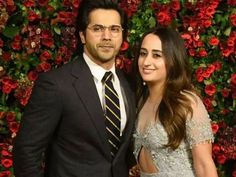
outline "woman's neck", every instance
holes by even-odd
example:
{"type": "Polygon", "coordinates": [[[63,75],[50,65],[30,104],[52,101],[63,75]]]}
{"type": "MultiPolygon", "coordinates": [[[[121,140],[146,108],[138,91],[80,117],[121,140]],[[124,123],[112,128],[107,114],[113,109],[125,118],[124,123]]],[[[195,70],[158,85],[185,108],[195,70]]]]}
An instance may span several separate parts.
{"type": "Polygon", "coordinates": [[[163,91],[164,89],[163,85],[159,85],[155,84],[157,85],[148,85],[149,92],[148,101],[151,103],[160,103],[162,99],[163,95],[163,91]]]}

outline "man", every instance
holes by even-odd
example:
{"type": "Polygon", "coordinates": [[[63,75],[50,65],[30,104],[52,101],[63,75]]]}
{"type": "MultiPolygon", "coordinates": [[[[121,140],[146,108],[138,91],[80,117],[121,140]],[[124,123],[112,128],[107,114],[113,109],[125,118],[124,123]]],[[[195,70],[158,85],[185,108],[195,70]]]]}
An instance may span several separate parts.
{"type": "Polygon", "coordinates": [[[93,177],[97,176],[102,177],[128,177],[128,162],[127,158],[129,145],[132,132],[135,113],[135,105],[133,95],[127,82],[121,72],[115,69],[115,58],[121,46],[126,29],[125,13],[111,0],[86,0],[81,2],[78,17],[78,31],[83,47],[83,54],[73,61],[57,69],[40,75],[34,86],[31,98],[27,106],[21,121],[21,125],[14,146],[14,168],[16,177],[93,177]],[[120,120],[119,128],[120,134],[118,135],[119,143],[117,146],[112,143],[108,137],[108,130],[106,122],[108,115],[106,111],[107,107],[104,94],[104,85],[103,76],[107,71],[111,71],[113,76],[112,81],[115,89],[118,95],[120,120]],[[45,168],[42,167],[43,156],[45,160],[45,168]],[[111,145],[115,148],[116,152],[113,152],[111,145]]]}

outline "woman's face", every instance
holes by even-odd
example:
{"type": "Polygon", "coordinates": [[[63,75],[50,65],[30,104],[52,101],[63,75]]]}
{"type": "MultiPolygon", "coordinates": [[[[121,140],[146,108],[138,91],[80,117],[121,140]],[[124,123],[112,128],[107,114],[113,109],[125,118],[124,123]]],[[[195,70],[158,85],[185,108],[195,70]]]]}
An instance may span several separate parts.
{"type": "Polygon", "coordinates": [[[139,71],[143,80],[144,81],[148,84],[155,84],[159,83],[163,84],[165,82],[166,78],[166,72],[165,59],[163,55],[162,48],[162,44],[160,38],[154,34],[148,34],[144,39],[141,45],[140,53],[139,54],[138,63],[139,71]]]}

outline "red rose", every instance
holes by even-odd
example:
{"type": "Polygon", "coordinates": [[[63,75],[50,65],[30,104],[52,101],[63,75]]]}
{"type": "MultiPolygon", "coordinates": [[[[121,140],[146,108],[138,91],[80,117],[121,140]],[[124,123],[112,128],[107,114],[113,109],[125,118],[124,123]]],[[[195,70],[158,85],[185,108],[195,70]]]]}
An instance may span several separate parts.
{"type": "Polygon", "coordinates": [[[212,99],[210,98],[207,98],[203,99],[203,102],[206,107],[206,109],[210,112],[211,112],[213,108],[212,99]]]}
{"type": "Polygon", "coordinates": [[[46,62],[43,62],[39,64],[36,68],[37,71],[40,72],[46,72],[50,70],[51,68],[51,64],[50,64],[46,62]]]}
{"type": "Polygon", "coordinates": [[[171,2],[170,5],[173,10],[176,11],[180,10],[180,4],[179,0],[171,0],[173,1],[169,1],[171,2]]]}
{"type": "Polygon", "coordinates": [[[205,11],[207,16],[212,17],[213,17],[213,15],[215,12],[215,8],[213,6],[209,6],[205,9],[207,10],[205,11]]]}
{"type": "Polygon", "coordinates": [[[73,7],[78,8],[79,8],[80,2],[79,0],[72,0],[72,3],[73,7]]]}
{"type": "Polygon", "coordinates": [[[229,89],[225,88],[221,90],[221,95],[225,98],[227,98],[229,95],[229,89]]]}
{"type": "Polygon", "coordinates": [[[202,82],[204,79],[203,74],[203,70],[200,66],[199,69],[198,67],[195,73],[196,78],[198,82],[202,82]]]}
{"type": "Polygon", "coordinates": [[[165,25],[169,25],[171,21],[171,18],[168,12],[166,11],[163,11],[159,12],[157,15],[156,13],[157,20],[160,24],[165,25]]]}
{"type": "Polygon", "coordinates": [[[17,41],[13,41],[11,44],[12,49],[17,51],[21,50],[21,46],[22,44],[21,43],[17,41]]]}
{"type": "Polygon", "coordinates": [[[11,60],[11,53],[9,52],[4,52],[4,50],[1,58],[4,60],[2,61],[6,61],[6,62],[11,60]]]}
{"type": "Polygon", "coordinates": [[[212,73],[206,70],[205,70],[202,75],[204,78],[209,78],[210,77],[212,73]]]}
{"type": "Polygon", "coordinates": [[[12,176],[10,171],[4,171],[0,172],[0,177],[11,177],[12,176]]]}
{"type": "Polygon", "coordinates": [[[181,33],[181,37],[184,39],[191,39],[191,35],[187,33],[183,33],[182,35],[181,33]]]}
{"type": "Polygon", "coordinates": [[[15,122],[10,122],[9,125],[9,129],[10,129],[12,133],[17,133],[19,129],[19,123],[15,122]]]}
{"type": "Polygon", "coordinates": [[[235,73],[231,75],[231,77],[230,81],[232,85],[236,85],[236,73],[235,73]]]}
{"type": "Polygon", "coordinates": [[[30,81],[35,81],[38,77],[38,72],[34,70],[33,70],[29,72],[27,76],[30,81]]]}
{"type": "Polygon", "coordinates": [[[234,47],[235,43],[233,38],[228,38],[227,42],[227,46],[230,47],[234,47]]]}
{"type": "Polygon", "coordinates": [[[216,134],[219,128],[218,124],[216,123],[212,123],[211,126],[213,133],[216,134]]]}
{"type": "Polygon", "coordinates": [[[217,61],[212,64],[215,66],[215,70],[217,71],[221,69],[222,64],[218,61],[217,61]]]}
{"type": "Polygon", "coordinates": [[[212,25],[212,21],[209,19],[205,20],[203,22],[204,27],[207,28],[211,26],[212,25]]]}
{"type": "Polygon", "coordinates": [[[220,152],[220,148],[219,145],[215,144],[214,143],[212,147],[212,151],[214,154],[218,154],[220,152]]]}
{"type": "Polygon", "coordinates": [[[226,129],[227,126],[225,122],[224,121],[223,119],[222,121],[218,122],[219,127],[223,129],[226,129]]]}
{"type": "Polygon", "coordinates": [[[64,5],[62,6],[70,6],[70,0],[63,0],[62,4],[64,5]]]}
{"type": "Polygon", "coordinates": [[[24,2],[24,6],[28,8],[30,7],[34,7],[35,5],[35,1],[33,0],[27,0],[24,2]]]}
{"type": "Polygon", "coordinates": [[[204,76],[202,77],[209,78],[211,75],[215,70],[215,65],[212,64],[211,63],[203,73],[202,75],[204,76]]]}
{"type": "Polygon", "coordinates": [[[213,73],[215,70],[215,65],[211,64],[207,67],[207,70],[206,68],[207,72],[213,73]]]}
{"type": "Polygon", "coordinates": [[[224,164],[227,159],[225,156],[226,155],[219,154],[217,157],[217,162],[220,164],[224,164]]]}
{"type": "Polygon", "coordinates": [[[28,12],[28,20],[31,22],[35,21],[41,18],[40,17],[40,16],[33,11],[32,10],[28,12]]]}
{"type": "Polygon", "coordinates": [[[57,17],[61,23],[66,24],[64,25],[69,25],[73,24],[74,20],[75,20],[74,17],[73,13],[71,12],[62,11],[58,13],[58,17],[57,17]]]}
{"type": "Polygon", "coordinates": [[[200,57],[204,57],[208,55],[206,50],[202,48],[203,49],[198,50],[200,51],[198,52],[200,57]]]}
{"type": "Polygon", "coordinates": [[[228,57],[233,51],[229,48],[225,48],[223,49],[222,50],[222,54],[224,57],[228,57]]]}
{"type": "Polygon", "coordinates": [[[9,122],[15,121],[16,116],[14,112],[8,112],[6,115],[6,120],[9,122]]]}
{"type": "Polygon", "coordinates": [[[8,151],[3,149],[1,153],[3,157],[4,156],[12,156],[12,154],[8,151]]]}
{"type": "Polygon", "coordinates": [[[196,51],[193,49],[189,49],[188,51],[189,55],[194,57],[196,55],[196,51]]]}
{"type": "Polygon", "coordinates": [[[39,5],[42,6],[47,6],[49,1],[50,0],[38,0],[39,5]]]}
{"type": "Polygon", "coordinates": [[[45,51],[41,53],[40,58],[41,62],[48,60],[51,58],[51,53],[47,51],[45,51]]]}
{"type": "Polygon", "coordinates": [[[129,47],[129,45],[127,41],[124,41],[121,46],[120,51],[126,51],[129,47]]]}
{"type": "Polygon", "coordinates": [[[42,45],[43,45],[50,48],[54,45],[54,41],[53,38],[48,38],[50,39],[42,39],[42,45]]]}
{"type": "Polygon", "coordinates": [[[210,85],[206,85],[205,88],[205,93],[210,96],[214,95],[216,92],[216,86],[213,84],[208,84],[210,85]]]}
{"type": "Polygon", "coordinates": [[[17,82],[14,81],[8,78],[4,78],[2,81],[3,84],[2,89],[3,93],[9,94],[13,89],[17,88],[18,85],[17,82]]]}
{"type": "Polygon", "coordinates": [[[236,177],[236,171],[235,169],[232,173],[232,177],[236,177]]]}
{"type": "Polygon", "coordinates": [[[12,161],[11,159],[3,158],[2,160],[1,158],[1,163],[5,168],[9,168],[12,167],[13,162],[12,161]]]}
{"type": "Polygon", "coordinates": [[[155,11],[156,10],[160,7],[159,6],[154,0],[151,4],[151,9],[152,7],[155,11]]]}
{"type": "Polygon", "coordinates": [[[229,18],[232,25],[235,26],[236,26],[236,13],[232,14],[231,14],[229,18]]]}
{"type": "Polygon", "coordinates": [[[231,6],[236,6],[236,1],[234,0],[227,0],[227,4],[231,6]]]}
{"type": "Polygon", "coordinates": [[[52,38],[52,33],[48,30],[42,30],[41,34],[41,38],[45,39],[52,38]]]}
{"type": "Polygon", "coordinates": [[[46,8],[48,12],[53,12],[55,10],[53,6],[48,5],[46,8]]]}
{"type": "Polygon", "coordinates": [[[213,46],[217,46],[219,43],[219,39],[217,37],[213,36],[213,38],[212,36],[209,42],[209,44],[213,46]]]}

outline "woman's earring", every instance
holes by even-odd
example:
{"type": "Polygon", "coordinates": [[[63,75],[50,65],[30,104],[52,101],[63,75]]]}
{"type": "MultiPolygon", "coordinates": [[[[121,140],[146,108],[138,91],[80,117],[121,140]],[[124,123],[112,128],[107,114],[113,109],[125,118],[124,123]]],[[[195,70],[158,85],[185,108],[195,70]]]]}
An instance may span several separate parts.
{"type": "Polygon", "coordinates": [[[143,86],[147,85],[146,84],[145,80],[144,82],[143,80],[143,86]]]}

